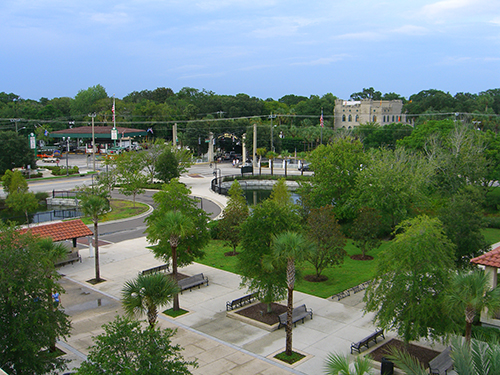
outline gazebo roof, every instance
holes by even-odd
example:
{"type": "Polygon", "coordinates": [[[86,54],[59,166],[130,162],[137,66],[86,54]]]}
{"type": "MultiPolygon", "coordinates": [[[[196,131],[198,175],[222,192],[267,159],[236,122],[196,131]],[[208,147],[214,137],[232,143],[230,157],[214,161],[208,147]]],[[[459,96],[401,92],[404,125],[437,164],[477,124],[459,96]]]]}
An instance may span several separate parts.
{"type": "Polygon", "coordinates": [[[478,257],[471,259],[471,263],[487,266],[493,267],[500,268],[500,246],[478,257]]]}
{"type": "MultiPolygon", "coordinates": [[[[79,127],[61,130],[51,132],[48,137],[55,138],[69,137],[76,138],[92,138],[92,126],[83,126],[79,127]]],[[[118,138],[142,136],[148,135],[146,130],[122,127],[116,127],[118,138]]],[[[111,139],[111,130],[114,128],[111,126],[94,126],[94,137],[101,139],[111,139]]]]}
{"type": "Polygon", "coordinates": [[[41,237],[43,238],[50,237],[54,242],[68,240],[76,238],[88,236],[92,236],[93,232],[79,219],[57,223],[48,224],[36,226],[33,227],[20,229],[19,232],[23,234],[29,231],[35,236],[41,237]]]}

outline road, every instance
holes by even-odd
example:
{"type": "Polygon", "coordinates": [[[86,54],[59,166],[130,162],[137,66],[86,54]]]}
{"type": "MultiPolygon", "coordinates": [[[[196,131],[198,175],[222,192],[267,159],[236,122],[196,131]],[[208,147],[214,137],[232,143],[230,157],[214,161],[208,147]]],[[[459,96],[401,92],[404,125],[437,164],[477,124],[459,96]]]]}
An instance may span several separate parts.
{"type": "MultiPolygon", "coordinates": [[[[146,227],[145,217],[132,218],[125,221],[104,223],[99,224],[100,239],[114,243],[144,236],[146,227]]],[[[53,190],[71,190],[78,186],[87,185],[91,185],[93,180],[91,176],[76,176],[72,177],[42,180],[29,182],[29,189],[33,192],[45,192],[52,193],[53,190]]],[[[202,163],[191,166],[186,174],[188,176],[201,176],[206,178],[210,178],[214,176],[214,171],[217,171],[218,176],[226,176],[240,173],[240,169],[233,167],[231,162],[228,161],[211,165],[207,163],[202,163]]],[[[83,172],[92,170],[92,163],[87,164],[87,159],[85,155],[69,155],[68,162],[70,166],[76,165],[83,172]]],[[[211,200],[203,198],[199,207],[203,208],[212,218],[216,217],[221,211],[220,206],[211,200]]],[[[137,196],[135,200],[154,206],[152,197],[155,191],[146,191],[145,193],[137,196]]],[[[116,190],[112,195],[113,198],[117,198],[130,199],[130,197],[125,197],[116,190]]],[[[288,169],[288,174],[301,174],[296,168],[292,167],[288,169]]],[[[270,173],[269,169],[265,168],[261,170],[263,174],[270,173]]],[[[283,169],[276,168],[276,172],[283,173],[283,169]]],[[[97,163],[97,169],[101,165],[97,163]]]]}

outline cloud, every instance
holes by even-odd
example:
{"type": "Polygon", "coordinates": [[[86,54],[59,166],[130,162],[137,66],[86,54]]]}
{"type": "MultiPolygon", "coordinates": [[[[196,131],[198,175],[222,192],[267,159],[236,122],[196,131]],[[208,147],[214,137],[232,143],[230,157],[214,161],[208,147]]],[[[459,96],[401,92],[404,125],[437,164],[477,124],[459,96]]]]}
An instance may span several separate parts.
{"type": "Polygon", "coordinates": [[[293,63],[290,65],[295,66],[311,66],[328,65],[345,59],[349,55],[345,54],[340,54],[335,56],[327,57],[323,57],[308,61],[302,62],[293,63]]]}
{"type": "Polygon", "coordinates": [[[267,19],[262,20],[263,26],[255,29],[251,31],[251,35],[261,38],[284,37],[297,35],[301,29],[316,23],[316,19],[300,17],[272,17],[267,19]]]}
{"type": "Polygon", "coordinates": [[[425,35],[429,33],[429,29],[421,26],[409,25],[405,25],[398,28],[392,30],[393,33],[403,34],[417,36],[425,35]]]}
{"type": "Polygon", "coordinates": [[[431,18],[435,18],[444,16],[448,16],[451,11],[462,9],[472,6],[478,3],[478,0],[444,0],[433,3],[426,5],[422,8],[421,12],[426,16],[431,18]]]}
{"type": "Polygon", "coordinates": [[[368,40],[378,40],[383,35],[378,32],[370,31],[366,31],[364,32],[348,33],[335,36],[334,39],[355,40],[367,41],[368,40]]]}
{"type": "Polygon", "coordinates": [[[131,20],[128,14],[124,12],[109,12],[107,13],[97,13],[89,14],[89,17],[92,21],[110,26],[117,26],[129,23],[131,20]]]}

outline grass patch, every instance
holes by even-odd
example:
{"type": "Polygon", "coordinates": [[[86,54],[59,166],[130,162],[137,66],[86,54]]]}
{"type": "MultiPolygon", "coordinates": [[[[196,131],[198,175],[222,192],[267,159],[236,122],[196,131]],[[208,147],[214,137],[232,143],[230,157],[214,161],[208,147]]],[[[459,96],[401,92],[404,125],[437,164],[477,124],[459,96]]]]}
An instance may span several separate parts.
{"type": "MultiPolygon", "coordinates": [[[[138,202],[135,203],[135,208],[132,201],[124,200],[111,199],[110,202],[111,207],[111,211],[105,215],[99,218],[99,222],[104,222],[114,220],[118,220],[127,218],[142,214],[148,210],[149,206],[146,204],[138,202]]],[[[91,218],[85,217],[81,220],[87,225],[92,224],[91,218]]]]}
{"type": "MultiPolygon", "coordinates": [[[[321,282],[310,282],[299,277],[295,286],[295,290],[316,296],[322,298],[326,298],[342,291],[360,284],[373,278],[375,273],[378,256],[388,245],[386,241],[378,248],[367,253],[375,258],[370,261],[360,261],[352,260],[350,256],[361,252],[349,241],[345,248],[347,255],[344,259],[344,263],[338,267],[328,268],[323,271],[322,275],[327,276],[328,280],[321,282]]],[[[205,257],[196,262],[209,266],[238,274],[237,265],[237,256],[224,256],[226,252],[232,251],[231,247],[225,246],[223,241],[213,239],[205,249],[205,257]]],[[[302,275],[315,274],[314,267],[307,262],[296,265],[298,276],[302,275]]],[[[242,251],[238,247],[237,251],[242,251]]]]}
{"type": "Polygon", "coordinates": [[[189,311],[182,309],[177,310],[179,311],[174,311],[173,308],[171,308],[164,311],[163,312],[164,314],[174,318],[180,316],[181,316],[189,312],[189,311]]]}
{"type": "Polygon", "coordinates": [[[486,228],[481,230],[481,232],[484,236],[487,243],[490,244],[494,244],[500,242],[500,229],[492,228],[486,228]]]}
{"type": "Polygon", "coordinates": [[[306,356],[302,354],[297,352],[292,351],[292,355],[290,356],[286,355],[286,352],[282,352],[275,355],[274,358],[280,360],[289,364],[294,364],[294,363],[299,361],[305,357],[306,356]]]}

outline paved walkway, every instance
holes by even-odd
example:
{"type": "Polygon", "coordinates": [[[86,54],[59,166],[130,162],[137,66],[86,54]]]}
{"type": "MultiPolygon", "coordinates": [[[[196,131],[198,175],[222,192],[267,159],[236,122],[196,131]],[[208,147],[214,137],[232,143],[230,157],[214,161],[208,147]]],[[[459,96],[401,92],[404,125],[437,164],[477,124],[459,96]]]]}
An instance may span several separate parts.
{"type": "MultiPolygon", "coordinates": [[[[308,356],[293,367],[272,359],[272,355],[285,349],[285,329],[271,332],[226,316],[225,302],[245,295],[247,290],[239,288],[240,276],[228,272],[195,263],[179,270],[184,274],[193,275],[201,272],[210,279],[209,285],[183,293],[180,297],[180,306],[190,312],[174,320],[161,313],[159,324],[163,327],[178,328],[173,340],[184,348],[183,354],[186,360],[196,359],[200,367],[191,371],[195,374],[263,374],[319,374],[323,372],[323,366],[326,356],[332,352],[349,354],[350,343],[371,334],[375,330],[371,314],[364,315],[362,311],[362,292],[337,302],[295,292],[293,301],[297,305],[304,303],[314,311],[314,319],[306,320],[305,324],[298,323],[293,332],[293,348],[308,356]]],[[[102,332],[101,325],[112,320],[116,315],[123,313],[119,299],[124,282],[134,278],[142,270],[161,264],[146,247],[149,243],[142,237],[100,246],[101,276],[107,281],[93,286],[85,281],[94,277],[94,260],[86,249],[79,250],[83,261],[59,269],[64,276],[60,282],[67,291],[62,297],[62,305],[70,316],[73,324],[72,335],[59,345],[68,353],[66,357],[73,360],[72,366],[77,367],[85,357],[92,342],[92,337],[102,332]]],[[[187,175],[180,179],[192,188],[193,195],[204,197],[223,207],[227,202],[226,198],[209,191],[210,177],[187,175]]]]}

